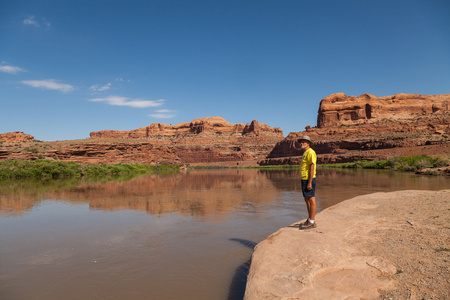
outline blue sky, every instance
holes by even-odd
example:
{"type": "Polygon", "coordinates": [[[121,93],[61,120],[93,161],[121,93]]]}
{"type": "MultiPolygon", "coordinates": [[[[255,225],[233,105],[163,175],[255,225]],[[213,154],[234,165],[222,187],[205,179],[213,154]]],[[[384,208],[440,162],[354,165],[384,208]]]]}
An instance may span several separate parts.
{"type": "Polygon", "coordinates": [[[441,94],[450,92],[450,1],[380,0],[345,0],[340,1],[304,0],[215,0],[159,0],[137,1],[93,0],[87,1],[1,0],[0,8],[0,133],[22,131],[44,141],[79,139],[88,138],[90,132],[106,129],[117,130],[130,130],[156,123],[176,124],[203,117],[220,116],[232,123],[248,123],[255,119],[270,126],[282,128],[284,135],[304,130],[306,125],[315,126],[320,99],[339,91],[356,97],[366,92],[381,97],[398,93],[441,94]]]}

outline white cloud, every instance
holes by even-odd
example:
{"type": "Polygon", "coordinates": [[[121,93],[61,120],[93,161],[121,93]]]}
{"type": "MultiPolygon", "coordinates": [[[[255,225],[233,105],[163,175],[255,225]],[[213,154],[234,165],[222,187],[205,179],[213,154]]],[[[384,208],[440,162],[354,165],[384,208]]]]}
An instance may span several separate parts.
{"type": "Polygon", "coordinates": [[[26,71],[21,68],[16,66],[4,65],[5,66],[0,66],[0,71],[3,72],[13,74],[15,74],[19,72],[24,72],[26,71]]]}
{"type": "Polygon", "coordinates": [[[151,114],[148,116],[150,116],[157,119],[169,119],[175,117],[175,115],[173,114],[151,114]]]}
{"type": "Polygon", "coordinates": [[[91,90],[95,92],[99,92],[109,90],[111,87],[111,83],[108,83],[102,86],[97,84],[98,85],[94,85],[90,87],[91,90]]]}
{"type": "Polygon", "coordinates": [[[174,110],[162,109],[160,110],[156,110],[157,114],[149,114],[149,116],[154,118],[161,119],[167,119],[172,118],[176,116],[175,114],[170,114],[171,112],[175,112],[174,110]]]}
{"type": "Polygon", "coordinates": [[[41,24],[43,25],[42,27],[46,28],[50,28],[51,27],[51,23],[44,18],[42,19],[42,23],[36,21],[35,16],[31,15],[33,16],[30,16],[24,20],[23,21],[24,24],[27,25],[31,25],[37,27],[41,27],[41,24]]]}
{"type": "Polygon", "coordinates": [[[107,96],[109,97],[92,99],[89,101],[98,102],[105,102],[110,105],[123,106],[128,106],[137,108],[156,107],[160,106],[162,105],[164,101],[163,99],[155,100],[149,100],[131,99],[126,97],[116,96],[107,96]]]}
{"type": "Polygon", "coordinates": [[[22,81],[19,83],[37,88],[40,88],[52,90],[56,90],[64,92],[69,92],[75,89],[72,85],[60,83],[55,80],[51,79],[48,80],[30,80],[22,81]]]}
{"type": "Polygon", "coordinates": [[[51,28],[51,23],[45,19],[43,20],[45,27],[49,28],[50,26],[51,28]]]}
{"type": "Polygon", "coordinates": [[[40,26],[38,22],[35,20],[35,16],[30,16],[22,22],[27,25],[32,25],[38,27],[40,26]]]}

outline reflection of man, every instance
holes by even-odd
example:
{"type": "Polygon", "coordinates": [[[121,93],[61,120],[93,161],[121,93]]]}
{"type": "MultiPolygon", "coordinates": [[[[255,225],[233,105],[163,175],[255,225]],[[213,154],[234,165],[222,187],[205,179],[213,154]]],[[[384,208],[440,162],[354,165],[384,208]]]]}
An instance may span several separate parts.
{"type": "Polygon", "coordinates": [[[302,230],[314,228],[318,225],[315,223],[316,205],[315,196],[316,174],[316,165],[317,159],[315,151],[311,147],[313,144],[309,136],[304,136],[297,141],[300,143],[301,148],[304,152],[302,157],[301,168],[301,181],[302,191],[307,207],[309,217],[304,223],[300,224],[300,229],[302,230]]]}

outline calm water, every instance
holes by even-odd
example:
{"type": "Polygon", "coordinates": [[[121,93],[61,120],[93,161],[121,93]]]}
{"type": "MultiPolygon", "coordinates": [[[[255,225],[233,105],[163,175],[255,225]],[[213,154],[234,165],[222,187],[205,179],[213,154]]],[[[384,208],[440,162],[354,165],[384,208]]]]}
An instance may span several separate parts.
{"type": "MultiPolygon", "coordinates": [[[[298,171],[220,170],[209,170],[167,175],[153,175],[118,181],[92,182],[72,180],[42,183],[29,181],[0,182],[0,299],[242,299],[248,262],[255,244],[277,230],[306,217],[306,209],[300,192],[298,171]]],[[[410,189],[437,190],[450,188],[450,178],[430,177],[380,171],[358,171],[318,170],[317,209],[322,210],[343,200],[368,193],[410,189]]]]}

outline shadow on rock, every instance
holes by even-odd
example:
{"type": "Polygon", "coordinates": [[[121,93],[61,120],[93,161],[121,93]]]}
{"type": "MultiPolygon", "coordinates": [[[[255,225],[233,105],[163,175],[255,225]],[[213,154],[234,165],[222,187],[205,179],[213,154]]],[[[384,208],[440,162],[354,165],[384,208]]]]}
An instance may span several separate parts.
{"type": "MultiPolygon", "coordinates": [[[[251,258],[248,261],[240,265],[236,270],[234,275],[229,289],[228,300],[242,300],[244,297],[247,280],[247,276],[249,271],[251,258]]],[[[235,241],[241,244],[250,248],[250,249],[254,249],[257,243],[250,241],[242,239],[236,238],[232,238],[231,241],[235,241]]]]}

